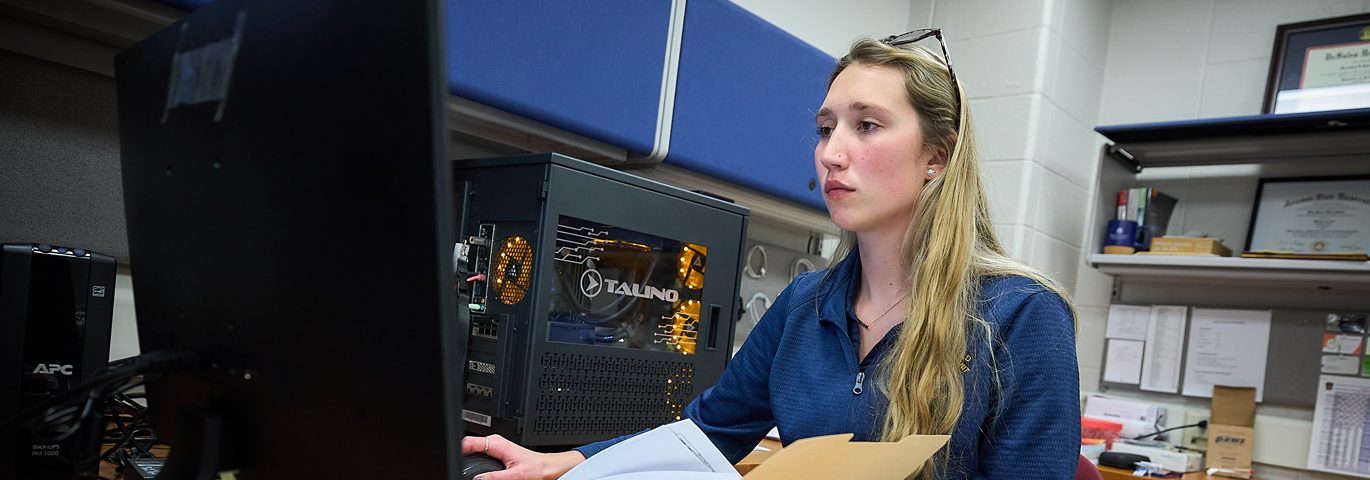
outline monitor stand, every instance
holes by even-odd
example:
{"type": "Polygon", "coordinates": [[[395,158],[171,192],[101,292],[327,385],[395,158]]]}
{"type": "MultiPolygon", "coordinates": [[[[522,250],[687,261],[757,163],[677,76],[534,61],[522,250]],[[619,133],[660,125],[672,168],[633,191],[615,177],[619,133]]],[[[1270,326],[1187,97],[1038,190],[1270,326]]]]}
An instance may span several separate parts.
{"type": "Polygon", "coordinates": [[[200,406],[191,404],[182,404],[177,407],[177,424],[182,431],[178,437],[182,441],[172,446],[166,465],[157,476],[155,480],[213,480],[219,476],[221,449],[223,445],[223,418],[218,413],[200,406]]]}

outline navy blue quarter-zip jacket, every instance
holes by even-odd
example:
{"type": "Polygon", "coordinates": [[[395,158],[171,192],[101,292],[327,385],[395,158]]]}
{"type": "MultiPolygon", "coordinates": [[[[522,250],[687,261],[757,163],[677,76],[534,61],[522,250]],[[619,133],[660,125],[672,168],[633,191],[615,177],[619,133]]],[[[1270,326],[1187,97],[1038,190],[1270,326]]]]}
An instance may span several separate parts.
{"type": "MultiPolygon", "coordinates": [[[[900,326],[893,328],[863,360],[858,358],[859,332],[853,311],[860,269],[859,256],[855,251],[831,270],[802,274],[777,298],[726,369],[719,383],[701,394],[685,409],[684,416],[693,420],[730,461],[737,462],[747,455],[772,427],[778,427],[783,445],[807,437],[853,432],[853,441],[878,441],[888,400],[884,391],[888,383],[877,367],[898,338],[900,326]]],[[[965,400],[963,412],[943,454],[947,455],[946,478],[1016,478],[1073,479],[1079,456],[1079,382],[1071,307],[1058,295],[1025,277],[993,277],[982,279],[980,313],[990,326],[988,346],[984,329],[971,328],[967,356],[963,361],[965,400]],[[993,382],[993,368],[998,368],[998,386],[993,382]]],[[[628,437],[620,438],[576,448],[588,457],[628,437]]]]}

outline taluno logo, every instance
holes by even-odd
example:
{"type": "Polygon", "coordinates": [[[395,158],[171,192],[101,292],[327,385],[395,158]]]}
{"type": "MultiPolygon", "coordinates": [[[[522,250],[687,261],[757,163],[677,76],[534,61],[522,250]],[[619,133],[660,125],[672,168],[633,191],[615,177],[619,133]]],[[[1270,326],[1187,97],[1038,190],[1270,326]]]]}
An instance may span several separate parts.
{"type": "Polygon", "coordinates": [[[661,289],[653,286],[628,282],[622,282],[611,279],[604,279],[596,269],[590,269],[582,273],[580,280],[580,289],[587,298],[593,298],[605,291],[612,294],[632,296],[642,298],[653,298],[668,302],[675,302],[679,300],[679,292],[674,289],[661,289]]]}
{"type": "Polygon", "coordinates": [[[590,269],[582,273],[580,280],[580,287],[583,294],[588,298],[593,298],[602,292],[603,280],[602,276],[596,269],[590,269]]]}
{"type": "Polygon", "coordinates": [[[654,298],[662,301],[671,302],[676,302],[679,298],[679,292],[673,289],[660,289],[656,287],[627,282],[622,282],[606,279],[604,281],[609,292],[615,294],[632,296],[642,298],[654,298]]]}

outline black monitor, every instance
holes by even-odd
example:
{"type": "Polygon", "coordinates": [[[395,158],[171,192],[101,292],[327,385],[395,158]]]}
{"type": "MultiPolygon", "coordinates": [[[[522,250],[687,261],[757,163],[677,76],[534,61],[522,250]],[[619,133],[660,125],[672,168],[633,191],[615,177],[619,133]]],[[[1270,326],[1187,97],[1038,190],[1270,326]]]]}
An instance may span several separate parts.
{"type": "Polygon", "coordinates": [[[218,0],[191,14],[116,56],[123,185],[140,342],[144,351],[194,351],[204,360],[204,368],[170,374],[147,383],[153,428],[172,446],[164,477],[193,478],[197,472],[239,471],[238,478],[267,479],[334,478],[460,478],[462,340],[454,294],[452,251],[455,240],[452,173],[446,150],[448,141],[442,0],[328,1],[218,0]]]}

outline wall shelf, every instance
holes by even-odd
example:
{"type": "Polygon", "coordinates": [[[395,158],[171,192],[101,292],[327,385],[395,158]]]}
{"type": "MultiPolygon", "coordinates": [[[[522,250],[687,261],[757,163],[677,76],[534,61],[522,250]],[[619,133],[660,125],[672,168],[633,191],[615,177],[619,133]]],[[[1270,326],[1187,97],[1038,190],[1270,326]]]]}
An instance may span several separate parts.
{"type": "Polygon", "coordinates": [[[1182,281],[1192,283],[1278,283],[1286,285],[1320,286],[1370,283],[1370,262],[1326,260],[1264,259],[1231,257],[1125,255],[1093,254],[1088,261],[1101,272],[1121,278],[1154,281],[1182,281]]]}
{"type": "Polygon", "coordinates": [[[1101,126],[1094,129],[1116,143],[1106,147],[1106,154],[1135,171],[1140,172],[1142,168],[1289,161],[1332,160],[1370,156],[1370,142],[1365,141],[1370,124],[1370,108],[1338,111],[1280,115],[1262,115],[1129,125],[1101,126]]]}

